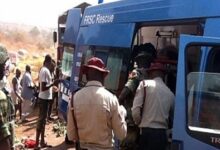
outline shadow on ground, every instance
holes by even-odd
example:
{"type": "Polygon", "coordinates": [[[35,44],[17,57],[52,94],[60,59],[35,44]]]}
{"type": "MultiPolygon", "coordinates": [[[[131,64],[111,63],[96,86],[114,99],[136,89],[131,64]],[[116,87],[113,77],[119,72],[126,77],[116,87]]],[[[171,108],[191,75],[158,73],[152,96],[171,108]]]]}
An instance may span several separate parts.
{"type": "Polygon", "coordinates": [[[55,146],[51,148],[46,148],[42,150],[75,150],[74,145],[68,145],[64,143],[66,142],[64,142],[59,145],[55,146]]]}

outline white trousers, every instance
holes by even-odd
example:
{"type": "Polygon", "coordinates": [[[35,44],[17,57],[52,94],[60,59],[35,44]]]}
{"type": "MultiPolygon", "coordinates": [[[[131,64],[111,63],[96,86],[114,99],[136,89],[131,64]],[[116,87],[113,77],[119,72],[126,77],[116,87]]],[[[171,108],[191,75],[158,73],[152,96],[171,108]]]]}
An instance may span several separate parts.
{"type": "Polygon", "coordinates": [[[28,115],[33,111],[32,102],[33,101],[24,99],[24,101],[22,103],[22,120],[25,120],[28,115]]]}

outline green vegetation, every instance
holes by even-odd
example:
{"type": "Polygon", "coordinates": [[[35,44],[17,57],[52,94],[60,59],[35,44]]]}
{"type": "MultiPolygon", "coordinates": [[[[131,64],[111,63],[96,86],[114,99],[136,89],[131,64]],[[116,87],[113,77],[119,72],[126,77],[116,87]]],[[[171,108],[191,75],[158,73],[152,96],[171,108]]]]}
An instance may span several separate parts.
{"type": "Polygon", "coordinates": [[[62,122],[59,120],[57,121],[53,124],[53,131],[56,135],[56,137],[58,137],[66,135],[66,123],[62,122]]]}

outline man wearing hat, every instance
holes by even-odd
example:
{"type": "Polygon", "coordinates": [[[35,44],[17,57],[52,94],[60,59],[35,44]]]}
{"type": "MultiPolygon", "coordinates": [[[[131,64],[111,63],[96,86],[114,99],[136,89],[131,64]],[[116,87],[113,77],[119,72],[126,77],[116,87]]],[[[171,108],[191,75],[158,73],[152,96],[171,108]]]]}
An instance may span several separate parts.
{"type": "Polygon", "coordinates": [[[135,93],[140,81],[148,78],[147,72],[147,68],[149,68],[150,64],[156,57],[157,53],[156,54],[156,50],[154,47],[151,43],[146,43],[135,47],[133,51],[133,58],[137,66],[129,75],[128,80],[120,95],[119,96],[119,103],[125,106],[126,109],[128,114],[127,115],[126,119],[128,126],[128,131],[127,136],[125,140],[121,142],[120,146],[122,150],[133,150],[137,149],[138,145],[137,146],[137,141],[139,134],[139,128],[135,125],[133,120],[132,118],[131,109],[133,102],[133,100],[135,93]]]}
{"type": "Polygon", "coordinates": [[[166,85],[163,81],[165,69],[163,64],[159,63],[152,63],[148,70],[149,76],[152,80],[145,80],[141,81],[137,89],[133,104],[132,111],[132,115],[135,122],[139,127],[140,129],[139,150],[166,150],[167,140],[166,130],[168,129],[169,117],[173,117],[171,113],[173,109],[174,103],[174,95],[171,91],[166,85]]]}
{"type": "MultiPolygon", "coordinates": [[[[133,95],[133,97],[138,86],[140,81],[147,78],[147,76],[146,69],[149,68],[149,67],[151,63],[156,57],[157,53],[155,47],[150,43],[146,43],[136,47],[133,53],[134,53],[134,61],[136,62],[137,68],[136,68],[130,73],[129,78],[126,84],[119,97],[119,99],[120,103],[124,104],[125,103],[130,103],[128,102],[124,102],[128,100],[127,98],[133,95]]],[[[131,106],[133,101],[132,99],[131,106]]]]}
{"type": "Polygon", "coordinates": [[[82,66],[82,71],[86,76],[88,82],[85,87],[75,93],[72,100],[70,101],[69,106],[67,120],[67,133],[69,139],[75,141],[77,138],[76,132],[77,134],[78,132],[80,144],[82,149],[86,149],[90,150],[93,149],[100,150],[104,149],[107,150],[113,150],[114,143],[113,140],[113,133],[118,139],[122,139],[126,137],[127,130],[127,126],[125,120],[126,111],[124,107],[119,105],[117,97],[104,88],[104,78],[108,75],[109,71],[105,69],[104,64],[102,60],[96,57],[92,57],[92,58],[88,60],[87,64],[82,66]]]}
{"type": "Polygon", "coordinates": [[[6,48],[4,46],[0,45],[0,148],[3,150],[9,150],[12,148],[12,144],[10,142],[10,134],[9,123],[10,111],[9,113],[10,105],[7,96],[5,93],[6,83],[5,81],[6,77],[5,78],[6,69],[4,68],[8,67],[5,65],[8,63],[6,63],[9,58],[6,48]]]}

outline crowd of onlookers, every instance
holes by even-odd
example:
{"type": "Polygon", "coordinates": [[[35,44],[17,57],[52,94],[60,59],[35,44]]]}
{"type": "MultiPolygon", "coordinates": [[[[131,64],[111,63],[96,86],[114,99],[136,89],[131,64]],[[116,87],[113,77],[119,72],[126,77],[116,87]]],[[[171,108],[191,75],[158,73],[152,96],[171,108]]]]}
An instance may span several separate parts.
{"type": "MultiPolygon", "coordinates": [[[[27,118],[33,111],[34,107],[37,103],[39,90],[39,85],[34,82],[32,78],[31,71],[31,67],[30,65],[26,65],[25,68],[23,75],[21,75],[21,70],[18,68],[15,69],[15,75],[12,79],[11,83],[10,92],[11,97],[14,104],[15,109],[15,113],[16,123],[21,123],[28,122],[27,118]],[[20,116],[16,117],[17,113],[20,116]]],[[[56,109],[57,107],[57,92],[54,86],[53,96],[51,101],[49,105],[48,112],[47,111],[48,117],[47,116],[48,121],[49,121],[53,120],[51,116],[52,106],[54,102],[55,99],[56,101],[56,109]]],[[[53,81],[55,77],[55,72],[56,64],[54,60],[52,60],[52,64],[50,68],[50,73],[51,75],[53,81]]]]}
{"type": "MultiPolygon", "coordinates": [[[[37,78],[38,83],[35,84],[32,78],[31,70],[31,66],[26,64],[24,73],[18,68],[15,69],[15,74],[11,81],[8,79],[10,62],[9,56],[7,51],[4,46],[0,45],[0,107],[0,147],[6,150],[11,146],[13,150],[14,139],[15,135],[14,130],[14,123],[21,124],[30,121],[27,119],[34,110],[37,103],[40,109],[37,127],[37,136],[40,130],[44,130],[45,128],[46,121],[52,121],[53,119],[51,116],[53,104],[55,100],[55,109],[57,113],[58,95],[58,83],[56,71],[56,63],[50,55],[46,55],[42,66],[39,71],[38,80],[37,78]],[[44,102],[42,106],[42,101],[44,102]]],[[[44,133],[43,131],[41,138],[41,146],[47,146],[45,141],[43,141],[44,133]]]]}

